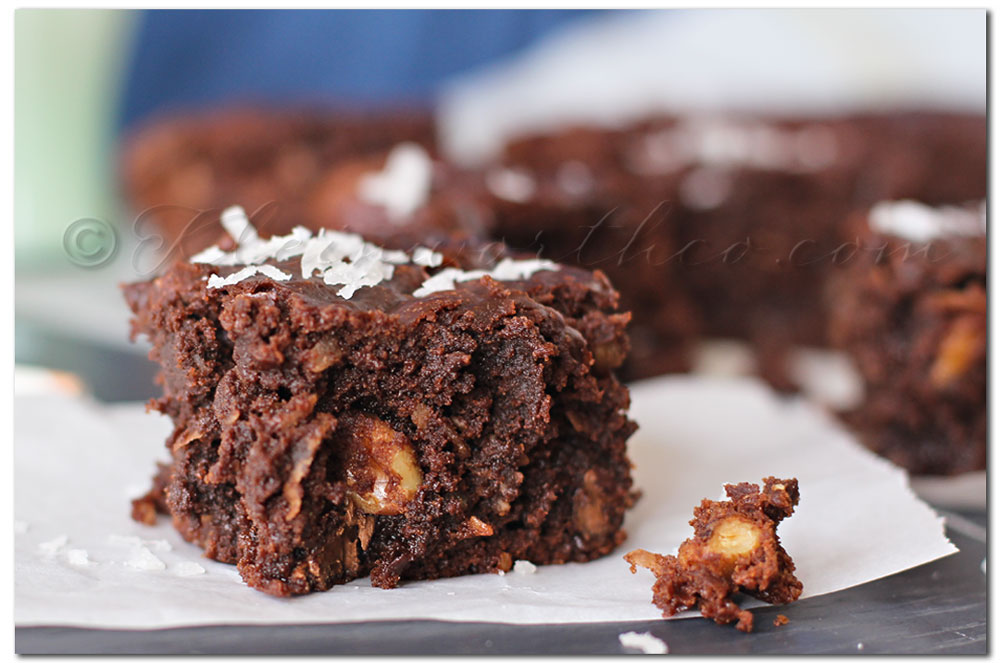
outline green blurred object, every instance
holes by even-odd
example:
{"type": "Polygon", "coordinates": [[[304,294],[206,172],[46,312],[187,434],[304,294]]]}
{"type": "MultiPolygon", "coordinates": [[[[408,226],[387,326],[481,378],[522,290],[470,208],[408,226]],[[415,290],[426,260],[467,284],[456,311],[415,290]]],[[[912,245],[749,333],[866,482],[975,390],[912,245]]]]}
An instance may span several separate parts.
{"type": "Polygon", "coordinates": [[[113,121],[134,12],[128,10],[22,9],[15,11],[15,264],[17,273],[79,270],[62,253],[62,234],[74,220],[87,217],[114,221],[116,210],[114,187],[113,121]]]}

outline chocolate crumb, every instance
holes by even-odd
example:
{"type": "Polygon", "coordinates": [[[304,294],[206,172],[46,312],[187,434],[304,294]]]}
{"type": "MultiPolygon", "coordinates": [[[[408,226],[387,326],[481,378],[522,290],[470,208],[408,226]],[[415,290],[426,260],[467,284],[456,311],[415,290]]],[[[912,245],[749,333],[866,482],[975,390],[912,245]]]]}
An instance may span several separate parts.
{"type": "Polygon", "coordinates": [[[753,631],[753,614],[741,609],[733,599],[733,593],[743,592],[772,604],[787,603],[798,599],[803,585],[794,575],[794,563],[780,544],[776,531],[778,522],[791,515],[799,499],[798,480],[767,477],[762,491],[756,484],[744,483],[725,486],[728,501],[703,500],[690,522],[696,533],[681,545],[677,556],[665,556],[638,549],[624,555],[634,573],[638,565],[651,570],[656,577],[653,589],[653,602],[667,617],[682,609],[699,608],[703,616],[723,625],[737,621],[736,629],[746,632],[753,631]]]}

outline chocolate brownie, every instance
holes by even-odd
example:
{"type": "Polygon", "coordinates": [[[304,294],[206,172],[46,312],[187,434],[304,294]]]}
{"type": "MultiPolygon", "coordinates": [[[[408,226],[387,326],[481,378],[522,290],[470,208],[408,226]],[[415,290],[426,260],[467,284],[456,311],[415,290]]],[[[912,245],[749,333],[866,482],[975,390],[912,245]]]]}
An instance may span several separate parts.
{"type": "Polygon", "coordinates": [[[798,480],[769,477],[763,480],[763,489],[749,482],[725,486],[728,501],[703,500],[690,522],[696,533],[680,545],[677,555],[661,555],[638,549],[624,556],[634,574],[637,565],[651,570],[657,578],[653,587],[653,602],[667,617],[681,610],[698,607],[703,615],[721,625],[737,621],[737,629],[749,633],[753,627],[753,613],[740,608],[733,600],[735,592],[744,592],[772,604],[783,604],[797,600],[802,591],[802,584],[794,575],[795,565],[781,544],[775,528],[780,522],[791,515],[799,500],[798,480]]]}
{"type": "MultiPolygon", "coordinates": [[[[273,206],[266,219],[268,232],[288,233],[291,221],[301,217],[303,201],[330,166],[348,158],[370,154],[409,140],[431,148],[436,138],[431,114],[416,110],[368,113],[345,110],[251,108],[247,107],[188,113],[157,118],[132,131],[122,145],[120,170],[123,194],[137,222],[137,232],[143,236],[162,235],[173,256],[186,258],[214,242],[218,236],[217,219],[222,207],[239,203],[252,213],[273,206]]],[[[256,216],[263,223],[262,213],[256,216]]]]}
{"type": "MultiPolygon", "coordinates": [[[[618,271],[604,265],[639,323],[633,337],[637,367],[630,377],[661,371],[655,353],[665,350],[672,365],[678,344],[662,342],[679,316],[684,323],[677,333],[684,338],[692,327],[702,335],[748,340],[755,348],[761,373],[776,386],[790,388],[785,368],[787,349],[794,344],[827,346],[827,313],[821,293],[838,266],[839,247],[850,239],[842,222],[849,213],[884,199],[910,195],[933,203],[961,202],[986,195],[986,123],[984,117],[930,113],[894,113],[882,115],[790,120],[747,117],[654,117],[623,129],[574,129],[525,137],[508,145],[502,161],[538,180],[561,177],[573,189],[600,193],[561,201],[578,215],[556,214],[542,193],[537,201],[525,195],[522,205],[552,219],[568,218],[561,232],[571,237],[575,227],[590,227],[612,212],[619,236],[603,236],[596,246],[612,257],[624,251],[634,259],[618,271]],[[678,309],[676,301],[688,305],[682,316],[663,314],[678,309]],[[660,320],[649,324],[649,345],[644,341],[646,320],[660,320]]],[[[546,232],[547,244],[558,245],[559,229],[546,232]]]]}
{"type": "Polygon", "coordinates": [[[846,417],[869,447],[916,474],[952,474],[987,468],[987,305],[985,205],[931,207],[912,201],[883,202],[851,220],[860,237],[844,270],[830,285],[832,340],[852,358],[864,382],[866,394],[862,403],[846,417]]]}
{"type": "Polygon", "coordinates": [[[149,336],[164,392],[151,406],[173,418],[174,430],[166,442],[173,460],[135,511],[141,521],[159,504],[169,512],[178,531],[214,559],[235,564],[248,585],[275,595],[303,594],[369,575],[374,586],[391,588],[401,581],[508,570],[518,558],[541,564],[586,561],[607,554],[625,539],[621,521],[632,497],[626,441],[636,427],[627,417],[628,391],[613,375],[627,350],[627,314],[617,311],[618,296],[603,274],[462,244],[416,247],[377,246],[354,234],[295,228],[290,235],[260,239],[239,208],[226,211],[222,222],[233,239],[173,266],[157,279],[124,287],[133,314],[133,333],[149,336]]]}

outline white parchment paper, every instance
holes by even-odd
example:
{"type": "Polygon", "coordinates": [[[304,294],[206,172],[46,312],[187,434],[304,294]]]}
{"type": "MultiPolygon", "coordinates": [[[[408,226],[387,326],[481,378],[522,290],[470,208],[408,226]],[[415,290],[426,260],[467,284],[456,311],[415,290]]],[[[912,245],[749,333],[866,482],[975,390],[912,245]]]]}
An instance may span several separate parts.
{"type": "Polygon", "coordinates": [[[767,475],[799,477],[802,497],[795,515],[778,529],[805,586],[804,598],[847,588],[940,558],[957,551],[943,534],[943,521],[910,491],[905,474],[861,448],[821,410],[797,400],[780,400],[755,380],[684,376],[651,380],[634,386],[632,414],[641,427],[630,443],[636,481],[645,495],[627,518],[628,541],[612,555],[590,563],[538,568],[535,573],[512,573],[406,583],[394,590],[372,589],[364,579],[323,593],[291,599],[276,599],[244,586],[234,567],[204,559],[164,522],[150,529],[129,520],[129,498],[145,491],[155,460],[167,454],[162,447],[170,423],[135,404],[107,407],[71,394],[18,396],[15,401],[15,616],[16,625],[68,625],[113,628],[145,628],[230,623],[323,623],[417,618],[530,624],[655,619],[660,613],[650,602],[652,577],[644,571],[632,576],[621,555],[637,546],[669,553],[688,535],[692,508],[704,497],[718,498],[724,482],[757,481],[767,475]]]}

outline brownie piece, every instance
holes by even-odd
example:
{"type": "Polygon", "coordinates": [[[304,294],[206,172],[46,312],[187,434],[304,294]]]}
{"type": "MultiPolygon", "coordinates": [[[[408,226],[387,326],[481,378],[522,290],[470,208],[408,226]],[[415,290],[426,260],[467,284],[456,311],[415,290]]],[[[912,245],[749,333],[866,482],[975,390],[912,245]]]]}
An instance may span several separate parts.
{"type": "Polygon", "coordinates": [[[610,552],[624,540],[623,516],[632,499],[626,441],[636,427],[627,417],[628,392],[612,372],[627,352],[626,314],[617,310],[617,295],[603,274],[460,244],[405,250],[366,243],[359,235],[295,228],[290,235],[260,239],[240,209],[229,209],[222,220],[233,240],[175,265],[157,279],[124,287],[136,333],[150,337],[164,392],[151,406],[173,418],[174,430],[166,442],[173,460],[138,513],[141,520],[161,499],[180,533],[214,559],[235,564],[248,585],[275,595],[303,594],[369,575],[374,586],[389,588],[404,580],[509,570],[518,558],[541,564],[588,561],[610,552]]]}
{"type": "Polygon", "coordinates": [[[744,592],[772,604],[794,602],[802,593],[802,584],[794,575],[794,563],[782,546],[776,532],[777,524],[791,515],[799,500],[798,480],[769,477],[763,480],[763,489],[754,484],[746,483],[725,486],[728,501],[703,500],[690,522],[696,533],[681,544],[677,555],[661,555],[638,549],[624,556],[634,574],[637,565],[651,570],[657,578],[653,587],[653,601],[667,617],[682,609],[699,608],[703,616],[724,625],[737,620],[737,629],[749,633],[753,627],[753,613],[740,609],[731,596],[737,592],[744,592]]]}
{"type": "Polygon", "coordinates": [[[852,358],[865,384],[865,399],[847,418],[867,446],[916,474],[953,474],[987,468],[987,311],[985,205],[931,207],[912,201],[884,202],[851,219],[860,239],[844,271],[830,284],[831,332],[834,342],[852,358]]]}
{"type": "Polygon", "coordinates": [[[684,277],[696,302],[703,302],[702,315],[706,334],[749,339],[759,348],[796,344],[826,346],[826,312],[820,294],[827,279],[837,270],[837,249],[852,238],[843,224],[847,214],[885,199],[911,195],[932,202],[961,202],[986,195],[986,125],[983,117],[899,113],[890,115],[764,121],[751,119],[688,122],[646,137],[677,146],[691,143],[688,167],[676,190],[678,244],[693,247],[683,261],[684,277]],[[935,175],[941,169],[952,171],[948,182],[935,175]]]}
{"type": "Polygon", "coordinates": [[[370,113],[346,110],[245,108],[238,107],[156,118],[130,133],[122,145],[120,166],[122,191],[142,236],[161,234],[173,258],[187,258],[218,239],[217,218],[222,208],[234,204],[243,205],[271,233],[280,234],[291,230],[290,220],[301,218],[304,201],[328,168],[344,159],[375,153],[402,141],[412,141],[430,148],[436,140],[431,114],[416,110],[370,113]]]}
{"type": "Polygon", "coordinates": [[[537,199],[524,198],[522,215],[533,220],[516,226],[553,228],[546,233],[547,245],[577,246],[580,228],[590,228],[614,209],[613,222],[619,235],[608,232],[592,245],[613,258],[623,251],[636,259],[616,270],[605,267],[636,317],[633,340],[636,369],[629,377],[661,372],[657,352],[673,357],[680,344],[669,342],[671,326],[683,321],[676,333],[682,338],[692,333],[748,340],[755,349],[761,373],[777,387],[792,388],[786,373],[786,351],[793,345],[829,345],[823,287],[838,269],[839,248],[851,239],[843,223],[847,215],[883,199],[909,195],[934,203],[961,202],[986,195],[986,117],[934,113],[894,113],[879,115],[801,119],[759,118],[747,116],[653,117],[622,129],[576,129],[525,137],[509,144],[502,161],[539,179],[561,179],[585,195],[558,199],[577,215],[557,213],[545,186],[539,186],[537,199]],[[554,220],[546,225],[531,213],[554,220]]]}

